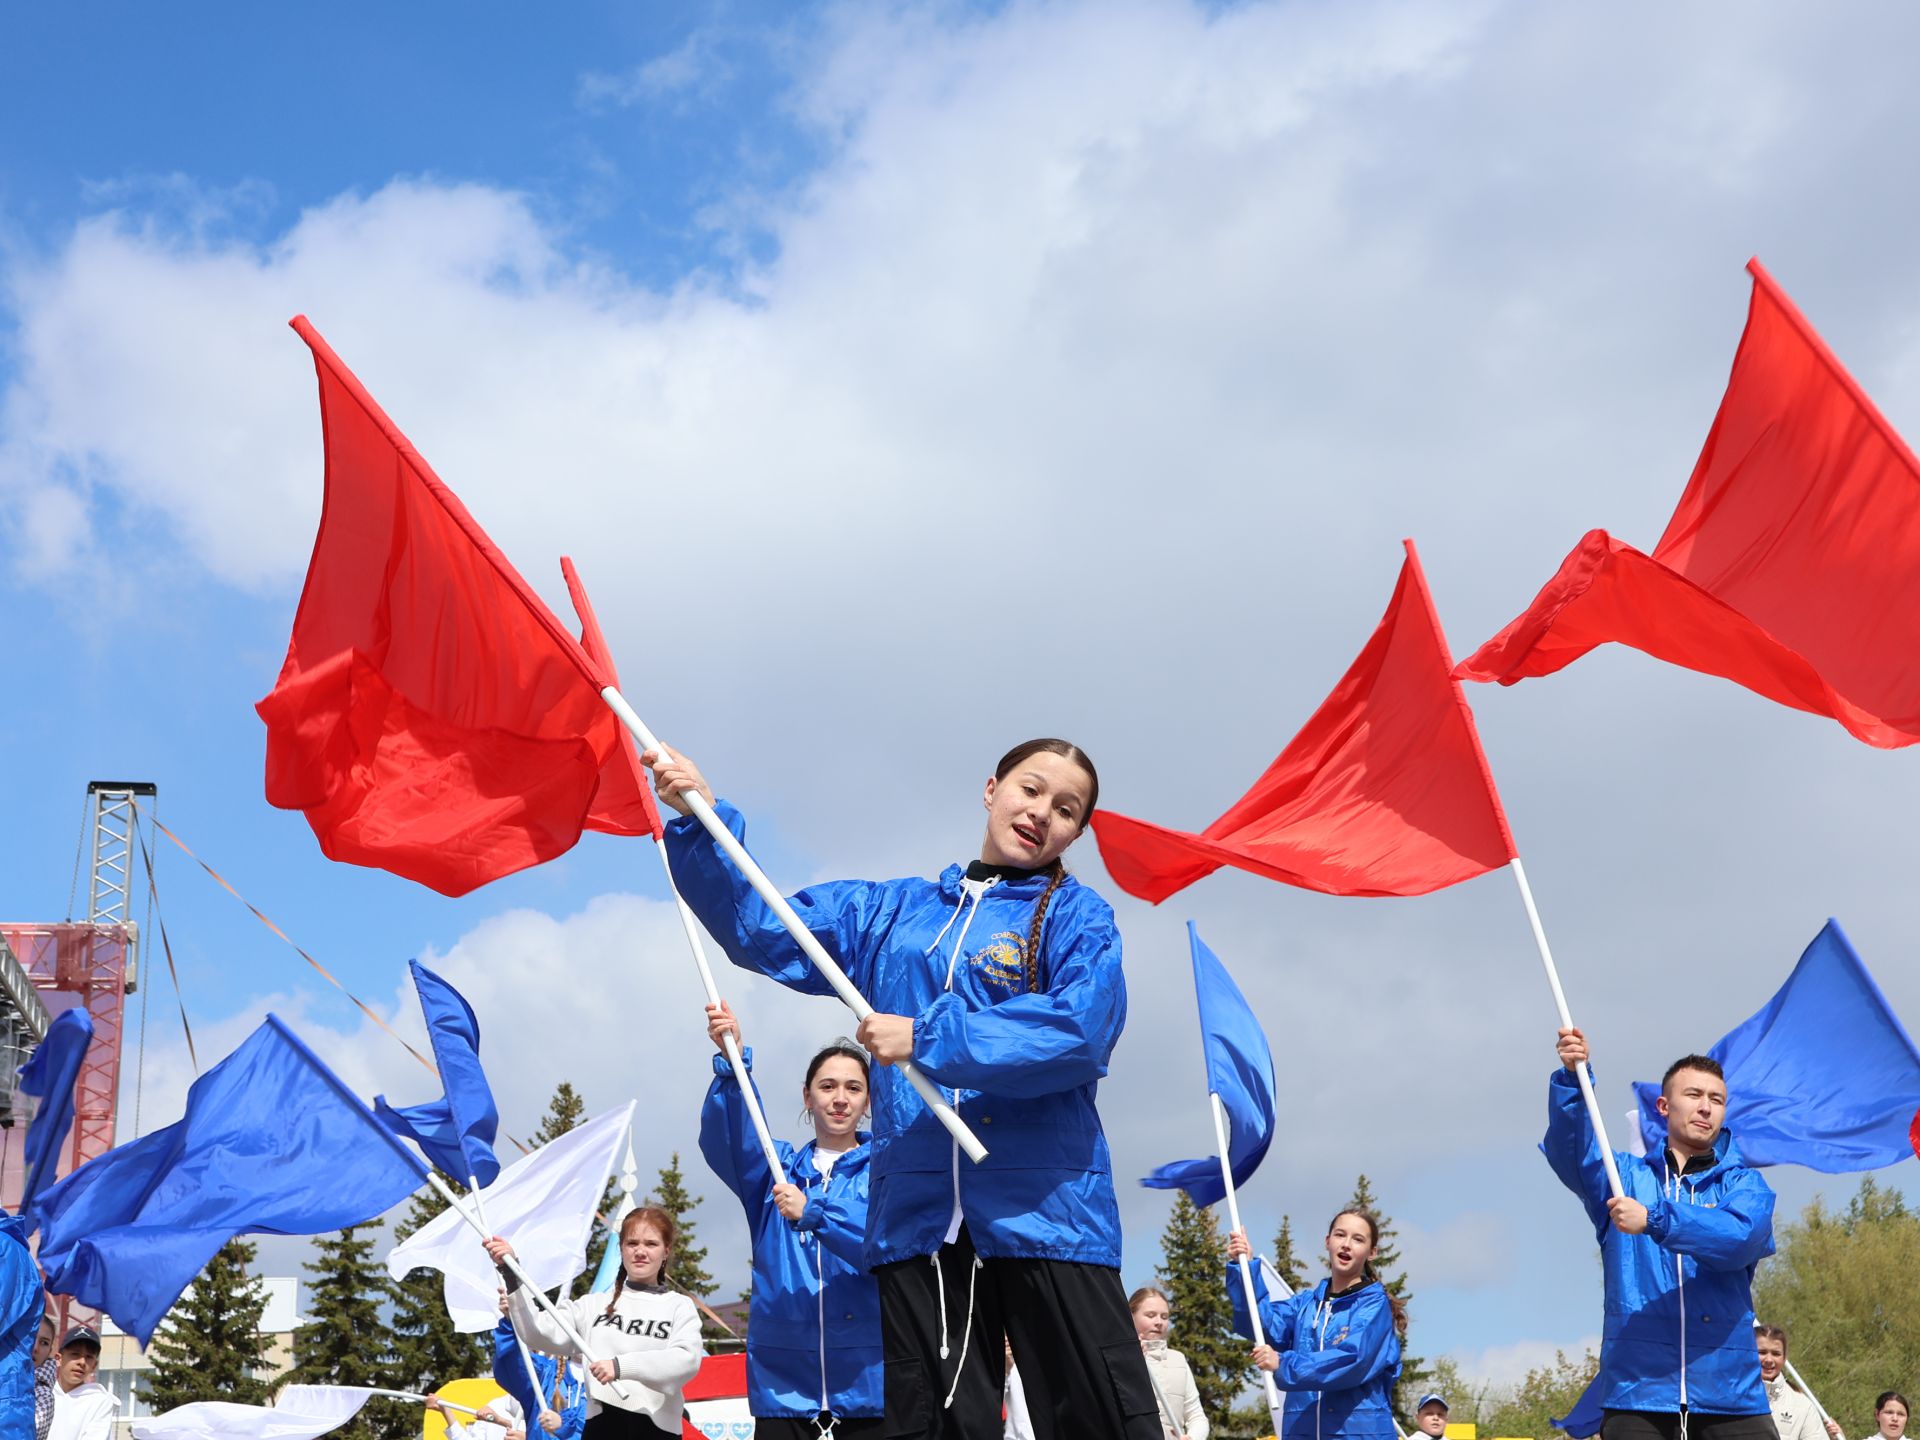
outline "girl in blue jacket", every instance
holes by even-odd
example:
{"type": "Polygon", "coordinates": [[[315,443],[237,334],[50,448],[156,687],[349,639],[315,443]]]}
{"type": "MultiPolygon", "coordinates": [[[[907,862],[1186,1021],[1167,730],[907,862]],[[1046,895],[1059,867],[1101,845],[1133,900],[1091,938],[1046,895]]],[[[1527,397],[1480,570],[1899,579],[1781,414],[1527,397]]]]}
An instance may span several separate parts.
{"type": "MultiPolygon", "coordinates": [[[[1331,1222],[1325,1243],[1331,1275],[1313,1288],[1282,1297],[1268,1295],[1261,1267],[1253,1268],[1254,1290],[1266,1343],[1253,1349],[1254,1364],[1272,1373],[1277,1386],[1286,1392],[1282,1440],[1398,1440],[1392,1405],[1406,1323],[1404,1307],[1373,1274],[1371,1260],[1377,1244],[1378,1225],[1371,1213],[1343,1210],[1331,1222]]],[[[1227,1281],[1237,1332],[1251,1339],[1252,1331],[1237,1261],[1251,1253],[1243,1230],[1229,1236],[1227,1281]]]]}
{"type": "MultiPolygon", "coordinates": [[[[1119,1276],[1120,1234],[1109,1152],[1095,1106],[1095,1090],[1125,1023],[1126,999],[1112,908],[1065,872],[1060,855],[1083,832],[1097,799],[1097,774],[1085,754],[1063,740],[1034,740],[1006,754],[983,789],[987,825],[978,861],[948,866],[936,880],[846,881],[810,887],[791,898],[794,909],[876,1009],[857,1034],[875,1061],[872,1180],[864,1259],[878,1281],[885,1363],[884,1408],[893,1435],[998,1440],[1006,1340],[1017,1361],[1038,1439],[1160,1440],[1153,1396],[1119,1276]],[[893,1065],[911,1058],[989,1147],[983,1163],[969,1161],[893,1065]]],[[[686,793],[712,794],[691,762],[666,749],[644,756],[662,800],[683,815],[666,826],[672,870],[684,897],[735,963],[811,994],[833,993],[775,917],[686,810],[686,793]]],[[[744,840],[741,814],[720,802],[715,811],[744,840]]],[[[865,779],[878,814],[883,782],[865,779]]]]}
{"type": "MultiPolygon", "coordinates": [[[[840,1040],[817,1052],[808,1067],[801,1098],[815,1138],[800,1148],[776,1140],[782,1173],[771,1174],[731,1066],[720,1053],[701,1115],[699,1146],[713,1171],[743,1203],[752,1240],[752,1282],[747,1344],[750,1410],[756,1421],[756,1440],[860,1440],[881,1435],[882,1361],[878,1294],[862,1255],[868,1214],[870,1137],[857,1129],[869,1110],[867,1055],[850,1041],[840,1040]]],[[[726,1003],[708,1008],[710,1038],[722,1050],[726,1034],[740,1035],[737,1020],[726,1003]]]]}

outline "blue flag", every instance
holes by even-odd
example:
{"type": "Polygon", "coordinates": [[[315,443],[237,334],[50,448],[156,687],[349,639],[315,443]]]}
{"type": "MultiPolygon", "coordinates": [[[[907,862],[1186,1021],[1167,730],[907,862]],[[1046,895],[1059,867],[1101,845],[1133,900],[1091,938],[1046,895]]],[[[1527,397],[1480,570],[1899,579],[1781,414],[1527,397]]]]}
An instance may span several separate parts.
{"type": "Polygon", "coordinates": [[[483,1188],[493,1183],[501,1168],[493,1148],[498,1126],[497,1108],[479,1059],[479,1026],[472,1008],[453,986],[416,961],[408,962],[428,1028],[429,1037],[444,1089],[442,1099],[404,1107],[391,1106],[383,1095],[375,1099],[375,1112],[394,1134],[414,1139],[434,1165],[464,1184],[472,1177],[483,1188]]]}
{"type": "Polygon", "coordinates": [[[1578,1398],[1572,1410],[1564,1418],[1550,1417],[1550,1424],[1560,1429],[1575,1440],[1589,1440],[1600,1432],[1605,1414],[1598,1399],[1604,1388],[1605,1372],[1599,1372],[1578,1398]]]}
{"type": "Polygon", "coordinates": [[[40,1104],[29,1127],[24,1147],[25,1176],[19,1212],[30,1232],[33,1227],[35,1197],[56,1177],[61,1147],[71,1129],[75,1113],[74,1086],[94,1033],[92,1018],[84,1009],[68,1009],[53,1022],[26,1065],[19,1070],[19,1090],[39,1098],[40,1104]]]}
{"type": "Polygon", "coordinates": [[[242,1233],[301,1235],[329,1232],[376,1218],[419,1187],[425,1168],[276,1016],[271,1015],[233,1054],[193,1082],[181,1121],[108,1151],[43,1192],[39,1206],[42,1228],[39,1256],[51,1293],[67,1294],[108,1314],[144,1346],[167,1311],[224,1243],[242,1233]]]}
{"type": "MultiPolygon", "coordinates": [[[[1219,1098],[1229,1123],[1229,1159],[1236,1188],[1245,1184],[1265,1157],[1274,1133],[1276,1084],[1271,1052],[1262,1028],[1223,965],[1202,942],[1192,921],[1188,926],[1209,1088],[1219,1098]]],[[[1218,1155],[1201,1160],[1177,1161],[1160,1167],[1141,1182],[1148,1187],[1185,1189],[1193,1203],[1204,1208],[1225,1198],[1226,1190],[1218,1155]]]]}
{"type": "MultiPolygon", "coordinates": [[[[1848,1173],[1891,1165],[1914,1155],[1908,1132],[1920,1109],[1920,1054],[1836,920],[1831,919],[1802,955],[1784,985],[1759,1012],[1726,1035],[1708,1053],[1725,1071],[1728,1095],[1725,1121],[1749,1166],[1796,1164],[1827,1173],[1848,1173]]],[[[1643,1136],[1650,1154],[1659,1154],[1666,1142],[1666,1125],[1655,1107],[1659,1084],[1635,1084],[1643,1136]]]]}

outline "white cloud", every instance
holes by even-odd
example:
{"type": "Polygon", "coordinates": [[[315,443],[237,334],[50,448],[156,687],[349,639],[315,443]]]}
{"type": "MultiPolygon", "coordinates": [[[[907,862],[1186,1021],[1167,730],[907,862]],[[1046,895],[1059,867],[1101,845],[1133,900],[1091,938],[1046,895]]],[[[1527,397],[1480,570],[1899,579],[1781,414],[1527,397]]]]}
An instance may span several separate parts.
{"type": "MultiPolygon", "coordinates": [[[[1648,16],[1510,5],[1085,3],[954,18],[941,8],[845,9],[790,102],[831,143],[807,185],[735,211],[777,239],[778,257],[726,286],[698,273],[657,294],[594,261],[514,193],[417,176],[342,195],[258,244],[121,205],[7,275],[16,371],[0,407],[0,519],[11,580],[63,587],[92,548],[129,536],[289,614],[318,509],[320,460],[311,368],[283,321],[304,309],[539,588],[557,597],[556,556],[577,556],[642,712],[752,810],[756,833],[830,874],[918,873],[972,849],[984,767],[1025,734],[1070,733],[1100,757],[1112,806],[1177,825],[1206,822],[1252,779],[1351,659],[1387,598],[1402,534],[1416,534],[1458,649],[1513,615],[1587,526],[1650,542],[1679,490],[1722,384],[1743,309],[1742,260],[1758,249],[1896,420],[1920,416],[1920,281],[1907,147],[1920,107],[1905,66],[1920,17],[1687,7],[1648,16]]],[[[1155,1163],[1212,1149],[1196,1083],[1181,920],[1192,913],[1271,1024],[1282,1059],[1283,1135],[1245,1200],[1257,1236],[1288,1213],[1311,1234],[1364,1170],[1440,1275],[1424,1324],[1537,1336],[1593,1282],[1582,1218],[1534,1153],[1553,1017],[1516,898],[1497,876],[1418,902],[1340,902],[1220,875],[1156,912],[1124,901],[1133,1019],[1101,1100],[1123,1182],[1130,1278],[1149,1266],[1166,1201],[1130,1185],[1155,1163]],[[1494,1304],[1463,1270],[1473,1246],[1496,1244],[1473,1202],[1429,1190],[1497,1192],[1538,1227],[1494,1304]]],[[[1607,652],[1550,681],[1472,697],[1580,1017],[1615,1088],[1757,1008],[1827,913],[1842,913],[1868,958],[1896,955],[1919,920],[1892,757],[1722,685],[1607,652]]],[[[498,1059],[521,1125],[563,1066],[600,1103],[647,1091],[654,1148],[689,1145],[704,1041],[648,1003],[652,966],[612,958],[674,949],[665,917],[613,896],[570,917],[499,916],[445,958],[496,1034],[526,1033],[498,1059]]],[[[832,1034],[839,1014],[735,981],[762,1033],[832,1034]]],[[[367,1081],[401,1086],[386,1040],[340,1037],[367,1081]]],[[[1920,978],[1881,969],[1897,1007],[1920,1014],[1920,978]]]]}
{"type": "Polygon", "coordinates": [[[680,44],[636,66],[617,73],[588,72],[579,83],[579,101],[588,107],[650,105],[682,106],[710,97],[733,76],[733,67],[724,56],[729,37],[712,28],[695,29],[680,44]]]}

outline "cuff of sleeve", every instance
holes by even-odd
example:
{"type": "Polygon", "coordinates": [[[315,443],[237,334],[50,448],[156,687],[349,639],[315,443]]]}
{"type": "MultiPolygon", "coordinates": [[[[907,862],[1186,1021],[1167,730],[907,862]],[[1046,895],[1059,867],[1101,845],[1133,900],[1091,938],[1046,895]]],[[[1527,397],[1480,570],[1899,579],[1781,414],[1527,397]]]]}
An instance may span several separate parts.
{"type": "Polygon", "coordinates": [[[1668,1202],[1663,1198],[1648,1207],[1647,1234],[1658,1244],[1664,1244],[1671,1230],[1672,1222],[1672,1210],[1668,1202]]]}
{"type": "MultiPolygon", "coordinates": [[[[724,1052],[716,1051],[712,1058],[713,1073],[718,1077],[731,1079],[733,1075],[732,1067],[724,1052]]],[[[753,1054],[750,1046],[742,1046],[741,1051],[742,1060],[746,1069],[751,1073],[753,1066],[753,1054]]]]}
{"type": "Polygon", "coordinates": [[[800,1218],[793,1223],[798,1230],[811,1232],[819,1230],[824,1220],[824,1210],[823,1197],[817,1194],[808,1200],[800,1218]]]}
{"type": "Polygon", "coordinates": [[[949,992],[938,996],[913,1019],[913,1061],[925,1072],[937,1079],[936,1069],[948,1058],[942,1039],[949,1027],[947,1017],[957,1009],[965,1008],[958,996],[949,992]]]}

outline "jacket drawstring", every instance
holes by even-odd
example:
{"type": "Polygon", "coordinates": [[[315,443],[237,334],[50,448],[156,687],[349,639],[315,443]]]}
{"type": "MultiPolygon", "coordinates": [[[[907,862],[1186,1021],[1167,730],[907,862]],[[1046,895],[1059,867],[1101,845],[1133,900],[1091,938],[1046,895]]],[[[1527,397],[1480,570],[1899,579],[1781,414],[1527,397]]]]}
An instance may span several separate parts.
{"type": "Polygon", "coordinates": [[[942,1360],[948,1358],[949,1353],[946,1309],[944,1295],[944,1284],[938,1249],[929,1258],[936,1275],[936,1293],[940,1324],[940,1338],[939,1355],[942,1360]]]}
{"type": "MultiPolygon", "coordinates": [[[[985,880],[962,879],[960,885],[962,896],[945,923],[923,953],[931,955],[939,948],[946,935],[961,917],[963,911],[977,910],[978,904],[986,889],[998,879],[996,878],[985,880]]],[[[964,943],[965,929],[963,925],[960,939],[955,948],[954,956],[957,960],[960,944],[964,943]]],[[[948,986],[950,989],[952,967],[950,963],[948,977],[948,986]]],[[[968,925],[972,921],[969,914],[968,925]]]]}
{"type": "MultiPolygon", "coordinates": [[[[950,1408],[957,1390],[969,1345],[971,1328],[975,1307],[975,1286],[979,1271],[984,1267],[981,1259],[975,1254],[970,1269],[967,1311],[960,1354],[955,1366],[953,1382],[943,1403],[943,1409],[950,1408]]],[[[943,1341],[941,1354],[944,1360],[946,1354],[945,1335],[945,1315],[943,1302],[942,1311],[943,1341]]]]}
{"type": "Polygon", "coordinates": [[[924,953],[933,954],[955,922],[965,913],[965,918],[949,959],[944,988],[951,991],[953,974],[964,947],[965,938],[973,920],[977,914],[985,892],[991,885],[997,882],[997,878],[985,880],[961,880],[962,896],[953,913],[924,953]]]}

